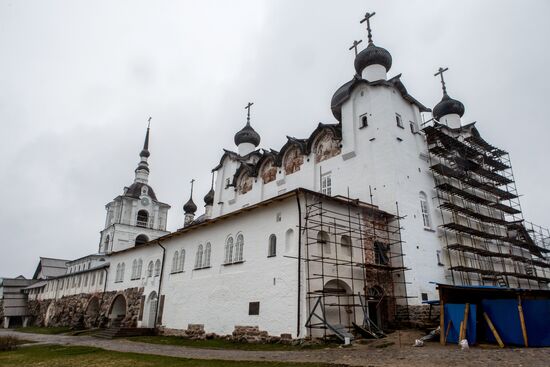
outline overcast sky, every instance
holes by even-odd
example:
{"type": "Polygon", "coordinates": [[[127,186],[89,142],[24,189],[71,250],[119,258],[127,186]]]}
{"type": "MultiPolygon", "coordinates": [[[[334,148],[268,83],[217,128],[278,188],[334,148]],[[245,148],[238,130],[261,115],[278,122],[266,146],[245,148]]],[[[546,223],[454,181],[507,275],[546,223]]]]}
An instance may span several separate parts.
{"type": "Polygon", "coordinates": [[[30,1],[0,0],[0,189],[2,193],[0,211],[0,276],[32,275],[39,256],[71,259],[97,251],[100,231],[105,223],[105,205],[132,183],[149,115],[153,117],[150,147],[150,182],[159,199],[172,205],[168,223],[169,230],[180,228],[183,222],[182,204],[188,199],[190,179],[197,179],[195,200],[201,209],[210,181],[210,169],[218,163],[223,148],[233,149],[233,135],[245,124],[245,104],[253,100],[252,124],[262,137],[261,147],[279,149],[288,135],[306,138],[319,122],[335,122],[329,110],[332,93],[353,76],[353,54],[347,49],[354,39],[366,39],[364,27],[358,23],[366,11],[377,11],[372,21],[374,42],[390,51],[394,60],[389,76],[400,74],[410,94],[432,108],[441,98],[440,83],[432,76],[440,65],[450,69],[446,76],[449,94],[466,104],[465,122],[478,121],[478,128],[488,141],[510,152],[526,219],[550,227],[546,211],[550,204],[547,188],[550,180],[547,159],[550,153],[548,112],[550,49],[550,1],[410,1],[304,1],[291,0],[205,1],[30,1]]]}

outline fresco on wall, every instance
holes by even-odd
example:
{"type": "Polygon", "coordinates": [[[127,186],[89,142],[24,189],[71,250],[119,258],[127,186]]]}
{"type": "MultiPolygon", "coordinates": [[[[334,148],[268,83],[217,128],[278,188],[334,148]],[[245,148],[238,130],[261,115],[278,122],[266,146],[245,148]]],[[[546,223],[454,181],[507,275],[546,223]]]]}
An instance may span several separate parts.
{"type": "Polygon", "coordinates": [[[248,175],[246,173],[242,175],[241,176],[238,182],[237,188],[239,193],[241,194],[245,194],[250,191],[252,190],[253,182],[253,178],[248,175]]]}
{"type": "Polygon", "coordinates": [[[297,147],[294,147],[289,150],[285,156],[284,161],[284,168],[287,175],[291,174],[300,170],[301,165],[303,164],[304,158],[297,147]]]}
{"type": "Polygon", "coordinates": [[[335,139],[334,134],[330,131],[325,132],[316,142],[314,150],[315,158],[315,163],[318,163],[333,157],[341,153],[340,143],[335,139]]]}
{"type": "Polygon", "coordinates": [[[261,175],[264,184],[266,184],[275,180],[276,179],[277,169],[272,159],[270,159],[262,166],[261,175]]]}

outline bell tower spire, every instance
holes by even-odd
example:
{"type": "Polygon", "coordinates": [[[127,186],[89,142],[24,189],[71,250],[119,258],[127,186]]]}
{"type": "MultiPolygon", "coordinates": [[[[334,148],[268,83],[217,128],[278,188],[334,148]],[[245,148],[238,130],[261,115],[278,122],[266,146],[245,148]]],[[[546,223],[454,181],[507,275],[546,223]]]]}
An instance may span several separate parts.
{"type": "Polygon", "coordinates": [[[144,142],[143,148],[140,153],[140,161],[135,171],[135,176],[134,183],[142,183],[147,184],[148,182],[149,171],[148,160],[150,153],[148,149],[149,147],[150,122],[153,118],[149,117],[148,121],[148,125],[144,142]]]}

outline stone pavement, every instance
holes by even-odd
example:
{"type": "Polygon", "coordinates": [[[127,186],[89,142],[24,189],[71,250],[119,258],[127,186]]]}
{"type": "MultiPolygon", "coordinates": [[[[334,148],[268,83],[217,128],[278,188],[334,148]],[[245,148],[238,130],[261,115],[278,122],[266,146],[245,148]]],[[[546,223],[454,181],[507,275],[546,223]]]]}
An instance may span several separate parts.
{"type": "Polygon", "coordinates": [[[417,335],[409,333],[400,334],[401,346],[396,341],[395,336],[364,345],[357,345],[347,348],[295,351],[246,351],[236,350],[202,349],[178,346],[162,345],[134,342],[123,339],[107,340],[86,336],[49,335],[22,333],[1,329],[0,336],[9,334],[24,339],[46,344],[78,345],[102,348],[107,350],[198,359],[242,360],[255,361],[300,362],[322,362],[353,366],[378,366],[382,367],[393,366],[474,366],[478,367],[485,366],[527,366],[531,367],[550,366],[550,348],[533,348],[529,349],[519,348],[474,347],[467,351],[462,351],[455,345],[441,346],[437,343],[427,343],[425,347],[415,348],[410,340],[417,335]]]}

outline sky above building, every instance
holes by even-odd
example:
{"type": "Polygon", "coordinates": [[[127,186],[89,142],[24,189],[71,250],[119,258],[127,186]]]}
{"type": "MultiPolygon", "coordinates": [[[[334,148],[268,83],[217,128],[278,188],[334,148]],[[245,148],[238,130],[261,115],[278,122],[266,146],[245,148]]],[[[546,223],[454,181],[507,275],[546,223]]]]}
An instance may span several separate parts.
{"type": "Polygon", "coordinates": [[[330,99],[335,90],[353,76],[353,52],[348,50],[353,40],[366,39],[365,26],[358,23],[367,11],[377,11],[372,23],[374,42],[390,51],[394,61],[389,77],[400,74],[410,94],[431,108],[441,99],[440,81],[432,76],[440,66],[450,67],[445,76],[449,95],[465,103],[464,123],[476,121],[479,130],[488,141],[510,152],[525,218],[544,226],[550,226],[546,210],[550,205],[550,197],[545,190],[550,178],[545,159],[550,156],[549,123],[545,107],[550,96],[550,77],[546,70],[550,62],[549,1],[437,1],[298,1],[294,0],[170,1],[28,1],[0,0],[0,185],[3,193],[0,214],[0,276],[31,276],[40,256],[74,258],[97,251],[100,231],[105,225],[105,205],[133,181],[149,116],[152,116],[150,150],[150,182],[160,200],[171,205],[168,223],[169,231],[183,226],[183,205],[189,197],[189,180],[195,179],[195,201],[202,213],[203,197],[210,187],[210,171],[219,161],[223,148],[234,149],[233,136],[246,122],[245,104],[252,100],[251,122],[263,139],[259,147],[280,149],[287,136],[307,137],[319,122],[335,122],[330,110],[330,99]]]}

